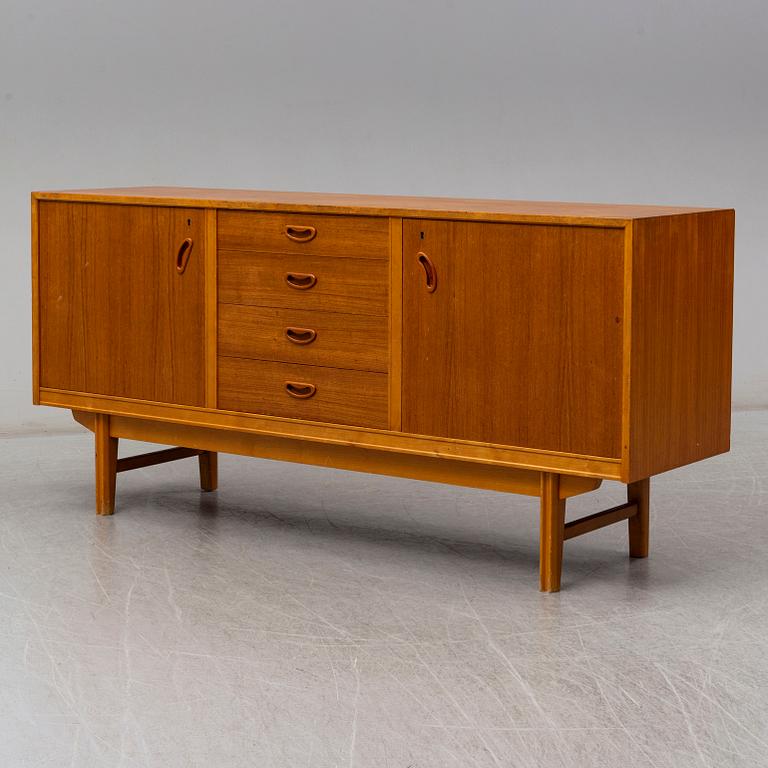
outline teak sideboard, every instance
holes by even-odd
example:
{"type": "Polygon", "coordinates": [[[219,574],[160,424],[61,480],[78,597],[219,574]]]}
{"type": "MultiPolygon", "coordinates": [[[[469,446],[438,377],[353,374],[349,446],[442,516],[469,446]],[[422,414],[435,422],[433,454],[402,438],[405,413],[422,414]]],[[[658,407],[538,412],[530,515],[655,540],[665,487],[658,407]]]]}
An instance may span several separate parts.
{"type": "Polygon", "coordinates": [[[204,491],[217,488],[217,451],[519,493],[540,497],[540,586],[543,591],[559,591],[564,540],[619,521],[628,521],[630,556],[646,557],[649,549],[649,477],[729,450],[734,210],[148,187],[32,193],[34,402],[68,408],[95,436],[97,513],[113,513],[117,472],[197,455],[204,491]],[[604,478],[627,484],[627,503],[566,523],[565,499],[596,489],[604,478]],[[176,446],[135,457],[117,459],[120,437],[176,446]]]}

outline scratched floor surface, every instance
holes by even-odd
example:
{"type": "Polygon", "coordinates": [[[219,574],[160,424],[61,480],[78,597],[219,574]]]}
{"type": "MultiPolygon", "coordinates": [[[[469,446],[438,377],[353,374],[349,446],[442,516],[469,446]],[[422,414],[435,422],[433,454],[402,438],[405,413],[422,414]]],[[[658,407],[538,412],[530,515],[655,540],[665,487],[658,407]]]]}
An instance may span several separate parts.
{"type": "MultiPolygon", "coordinates": [[[[768,766],[768,413],[735,414],[733,453],[656,479],[653,490],[651,559],[629,562],[623,525],[567,543],[562,593],[555,596],[537,592],[537,528],[535,499],[233,457],[221,457],[220,492],[199,494],[194,460],[120,475],[117,515],[99,520],[92,512],[91,444],[87,435],[0,439],[0,767],[304,768],[591,767],[678,768],[768,766]]],[[[622,501],[621,486],[606,483],[600,491],[570,504],[576,516],[622,501]]]]}

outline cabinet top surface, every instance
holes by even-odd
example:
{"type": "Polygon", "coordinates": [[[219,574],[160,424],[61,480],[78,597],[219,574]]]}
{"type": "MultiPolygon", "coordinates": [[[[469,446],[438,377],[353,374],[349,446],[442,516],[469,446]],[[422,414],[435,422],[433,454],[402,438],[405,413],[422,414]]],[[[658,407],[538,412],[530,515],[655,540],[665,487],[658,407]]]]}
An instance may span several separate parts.
{"type": "Polygon", "coordinates": [[[575,223],[613,226],[621,226],[630,220],[702,212],[721,209],[672,206],[609,204],[432,197],[325,193],[177,187],[147,186],[133,187],[32,192],[34,199],[82,202],[222,208],[270,211],[289,211],[362,215],[397,216],[416,218],[454,217],[454,218],[575,223]]]}

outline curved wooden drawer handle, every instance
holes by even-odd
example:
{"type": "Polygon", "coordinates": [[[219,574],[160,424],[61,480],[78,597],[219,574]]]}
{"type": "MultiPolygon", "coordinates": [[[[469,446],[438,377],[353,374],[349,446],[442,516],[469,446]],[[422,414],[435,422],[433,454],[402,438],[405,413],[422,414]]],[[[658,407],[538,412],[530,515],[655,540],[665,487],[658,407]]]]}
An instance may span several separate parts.
{"type": "Polygon", "coordinates": [[[303,345],[312,343],[317,338],[317,333],[314,329],[293,327],[289,327],[285,329],[285,335],[288,340],[296,344],[303,345]]]}
{"type": "Polygon", "coordinates": [[[434,265],[425,252],[419,252],[417,257],[419,262],[425,271],[426,283],[426,290],[431,293],[435,291],[437,286],[437,274],[434,265]]]}
{"type": "Polygon", "coordinates": [[[317,279],[315,275],[310,273],[296,273],[290,272],[285,274],[285,282],[292,288],[300,290],[306,290],[312,288],[317,283],[317,279]]]}
{"type": "Polygon", "coordinates": [[[307,399],[313,396],[316,392],[316,386],[308,383],[292,382],[288,381],[285,384],[285,389],[290,396],[300,399],[307,399]]]}
{"type": "Polygon", "coordinates": [[[183,240],[176,255],[176,270],[179,274],[183,274],[188,264],[193,246],[193,242],[192,238],[188,237],[183,240]]]}
{"type": "Polygon", "coordinates": [[[309,226],[287,225],[284,230],[287,237],[296,242],[308,242],[315,238],[317,231],[315,227],[309,226]]]}

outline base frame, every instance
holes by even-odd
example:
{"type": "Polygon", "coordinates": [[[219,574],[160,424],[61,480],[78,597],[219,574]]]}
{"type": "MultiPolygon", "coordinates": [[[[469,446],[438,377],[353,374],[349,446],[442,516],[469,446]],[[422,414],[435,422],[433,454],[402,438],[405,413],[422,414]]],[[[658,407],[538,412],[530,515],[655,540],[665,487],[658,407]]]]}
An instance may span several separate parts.
{"type": "Polygon", "coordinates": [[[214,492],[218,485],[218,452],[222,452],[323,466],[510,492],[538,497],[540,501],[540,589],[544,592],[558,592],[561,586],[564,541],[627,520],[630,557],[646,558],[649,551],[650,478],[643,479],[627,484],[627,502],[573,521],[565,522],[567,498],[597,489],[602,481],[598,478],[433,456],[426,456],[382,450],[378,451],[343,444],[314,442],[254,433],[248,433],[145,419],[73,410],[73,418],[95,433],[96,513],[110,516],[115,510],[116,478],[118,473],[191,457],[198,456],[201,490],[214,492]],[[118,442],[120,437],[175,446],[118,460],[118,442]]]}

